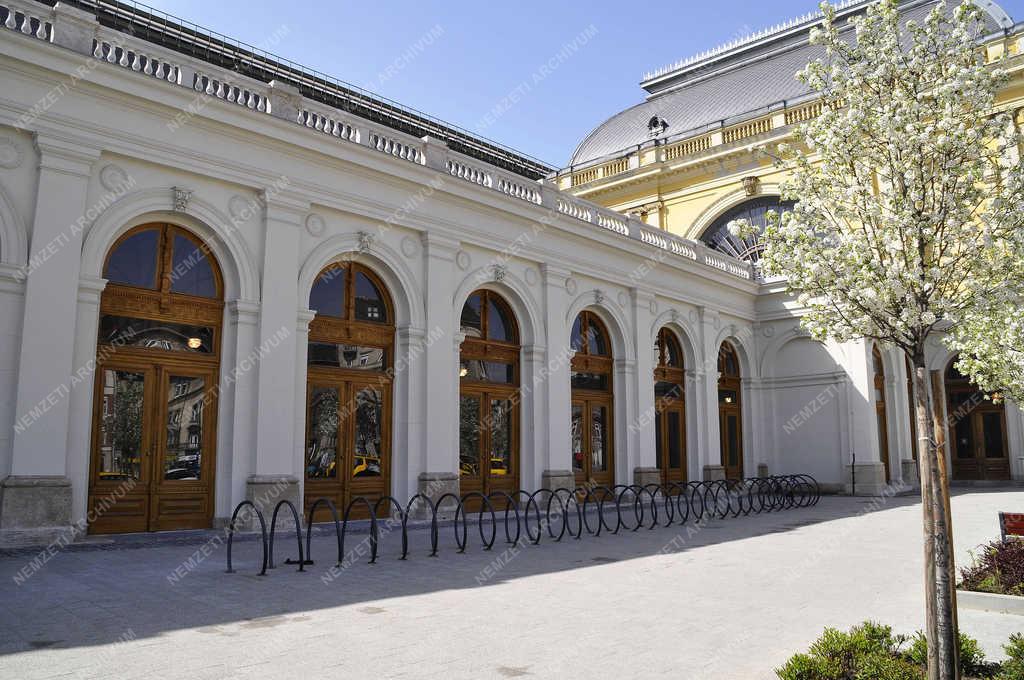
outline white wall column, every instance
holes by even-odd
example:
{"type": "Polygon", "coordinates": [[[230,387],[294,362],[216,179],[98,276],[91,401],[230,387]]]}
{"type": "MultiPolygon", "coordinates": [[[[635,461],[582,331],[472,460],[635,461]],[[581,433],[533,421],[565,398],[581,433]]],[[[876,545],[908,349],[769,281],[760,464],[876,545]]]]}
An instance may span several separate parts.
{"type": "Polygon", "coordinates": [[[425,408],[423,422],[424,459],[418,481],[420,490],[432,498],[437,498],[448,492],[459,492],[459,446],[457,437],[459,413],[459,376],[458,347],[455,339],[458,321],[453,315],[453,300],[455,288],[455,256],[460,242],[450,237],[427,231],[422,237],[426,311],[426,331],[428,336],[439,336],[437,340],[425,346],[421,364],[425,382],[422,391],[413,397],[425,408]]]}
{"type": "Polygon", "coordinates": [[[654,321],[652,311],[655,298],[652,292],[635,288],[631,292],[631,311],[634,336],[634,345],[637,349],[635,377],[636,414],[629,422],[632,473],[634,483],[643,485],[660,482],[660,473],[657,467],[655,433],[657,423],[653,376],[655,366],[653,350],[654,339],[651,335],[651,327],[654,321]]]}
{"type": "Polygon", "coordinates": [[[247,498],[247,481],[255,466],[255,438],[258,379],[254,358],[258,347],[259,315],[259,303],[251,300],[233,300],[226,304],[224,327],[229,330],[222,345],[218,405],[218,446],[215,509],[215,518],[218,525],[227,522],[236,504],[247,498]]]}
{"type": "Polygon", "coordinates": [[[72,520],[76,523],[86,518],[88,497],[89,469],[91,458],[91,436],[93,424],[93,389],[97,366],[97,350],[101,296],[107,280],[84,276],[79,282],[75,332],[74,365],[79,374],[75,376],[78,383],[69,395],[69,423],[66,446],[67,475],[73,482],[84,481],[72,484],[72,520]]]}
{"type": "Polygon", "coordinates": [[[547,348],[546,362],[535,381],[535,391],[540,395],[539,400],[543,405],[543,421],[537,424],[543,428],[546,435],[542,443],[543,449],[537,453],[541,471],[541,486],[545,488],[574,488],[575,478],[572,470],[570,445],[571,411],[571,385],[570,381],[572,352],[570,346],[570,327],[565,317],[570,303],[566,285],[571,271],[548,264],[542,264],[542,296],[544,312],[544,335],[547,348]]]}
{"type": "Polygon", "coordinates": [[[856,495],[878,495],[886,485],[884,466],[880,458],[877,415],[875,407],[874,367],[871,341],[858,341],[849,343],[847,371],[851,381],[847,383],[848,397],[847,404],[850,422],[849,435],[850,446],[844,466],[846,492],[854,492],[854,483],[856,495]],[[851,465],[850,453],[856,454],[856,463],[851,465]]]}
{"type": "Polygon", "coordinates": [[[264,193],[265,240],[264,244],[258,342],[259,363],[257,380],[256,439],[254,467],[247,479],[247,493],[250,500],[268,499],[265,514],[280,500],[290,500],[301,509],[299,477],[302,466],[302,448],[295,439],[296,396],[295,381],[297,372],[296,329],[298,308],[299,244],[299,231],[309,210],[308,202],[276,192],[264,193]]]}
{"type": "Polygon", "coordinates": [[[698,451],[701,467],[699,471],[702,479],[724,479],[725,471],[721,463],[720,421],[719,413],[718,386],[719,377],[718,364],[719,343],[717,342],[718,330],[721,322],[717,311],[703,307],[699,308],[702,358],[696,376],[700,401],[696,406],[700,412],[698,451]]]}
{"type": "MultiPolygon", "coordinates": [[[[67,467],[67,450],[70,409],[70,376],[75,373],[74,356],[75,333],[59,326],[76,318],[83,233],[91,169],[100,152],[74,141],[38,135],[39,171],[30,252],[36,265],[27,270],[22,337],[32,339],[22,343],[18,360],[19,383],[17,390],[11,472],[0,490],[0,531],[22,531],[47,534],[72,524],[72,492],[67,467]]],[[[87,484],[87,479],[75,479],[77,485],[87,484]]]]}

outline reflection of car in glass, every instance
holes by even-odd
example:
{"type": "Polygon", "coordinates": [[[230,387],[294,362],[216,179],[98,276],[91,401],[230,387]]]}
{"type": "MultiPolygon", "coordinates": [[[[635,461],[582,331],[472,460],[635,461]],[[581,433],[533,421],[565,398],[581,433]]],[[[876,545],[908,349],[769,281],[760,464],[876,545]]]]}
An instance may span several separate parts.
{"type": "Polygon", "coordinates": [[[355,462],[356,464],[353,470],[353,476],[377,476],[381,474],[380,465],[380,459],[375,457],[365,456],[355,456],[355,462]]]}
{"type": "Polygon", "coordinates": [[[509,474],[506,465],[506,461],[502,458],[490,458],[490,475],[503,476],[509,474]]]}
{"type": "Polygon", "coordinates": [[[198,479],[198,468],[174,468],[166,471],[165,476],[165,480],[177,480],[198,479]]]}

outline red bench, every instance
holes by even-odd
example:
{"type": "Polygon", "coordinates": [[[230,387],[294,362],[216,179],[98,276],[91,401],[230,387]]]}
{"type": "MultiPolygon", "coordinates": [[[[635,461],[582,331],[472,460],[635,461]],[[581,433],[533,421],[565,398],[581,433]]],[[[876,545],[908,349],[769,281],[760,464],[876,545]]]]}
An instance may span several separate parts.
{"type": "Polygon", "coordinates": [[[1024,539],[1024,514],[1020,513],[1009,513],[999,512],[999,518],[1002,542],[1006,542],[1008,538],[1017,538],[1024,539]]]}

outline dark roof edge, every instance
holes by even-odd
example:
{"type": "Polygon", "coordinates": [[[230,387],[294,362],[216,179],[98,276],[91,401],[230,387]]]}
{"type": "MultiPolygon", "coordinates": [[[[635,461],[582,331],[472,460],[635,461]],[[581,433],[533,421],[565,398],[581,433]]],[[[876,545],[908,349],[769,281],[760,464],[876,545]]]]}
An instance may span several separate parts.
{"type": "MultiPolygon", "coordinates": [[[[555,170],[554,166],[462,128],[266,51],[137,2],[129,4],[113,0],[59,0],[63,3],[93,14],[102,26],[130,34],[165,48],[266,83],[275,80],[292,85],[307,98],[416,137],[430,136],[443,141],[453,150],[532,180],[541,179],[555,170]]],[[[35,0],[52,8],[58,0],[35,0]]]]}

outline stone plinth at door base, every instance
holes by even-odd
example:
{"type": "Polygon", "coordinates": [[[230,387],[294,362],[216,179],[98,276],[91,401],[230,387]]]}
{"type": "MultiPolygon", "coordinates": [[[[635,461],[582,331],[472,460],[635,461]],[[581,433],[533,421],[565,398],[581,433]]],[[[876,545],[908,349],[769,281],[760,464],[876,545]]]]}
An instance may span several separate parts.
{"type": "Polygon", "coordinates": [[[650,484],[661,485],[661,472],[658,468],[642,467],[638,467],[634,469],[634,484],[644,487],[650,484]]]}
{"type": "Polygon", "coordinates": [[[62,476],[9,476],[0,483],[0,545],[28,545],[47,544],[56,540],[74,540],[72,525],[72,487],[69,479],[62,476]]]}
{"type": "MultiPolygon", "coordinates": [[[[460,479],[458,473],[446,472],[423,472],[418,477],[418,493],[427,497],[434,505],[448,493],[460,498],[460,479]]],[[[458,503],[452,498],[447,498],[441,504],[437,511],[438,519],[453,519],[458,503]]],[[[431,515],[430,510],[425,503],[417,503],[411,510],[411,516],[418,519],[429,519],[431,515]]]]}
{"type": "Polygon", "coordinates": [[[901,466],[902,480],[905,487],[914,488],[920,486],[918,462],[914,460],[901,460],[901,466]]]}
{"type": "Polygon", "coordinates": [[[726,478],[725,467],[718,465],[705,465],[703,469],[703,481],[712,481],[725,480],[726,478]]]}
{"type": "Polygon", "coordinates": [[[574,489],[576,485],[574,472],[567,470],[544,470],[542,473],[541,484],[541,488],[545,489],[554,490],[561,488],[570,490],[574,489]]]}
{"type": "MultiPolygon", "coordinates": [[[[246,483],[246,498],[258,508],[264,517],[269,532],[274,510],[278,503],[284,500],[290,501],[295,507],[300,516],[300,521],[304,522],[302,516],[304,509],[300,491],[299,479],[291,475],[250,475],[246,483]]],[[[255,514],[244,509],[240,512],[236,527],[240,531],[256,531],[260,529],[259,522],[255,514]]],[[[287,506],[282,506],[278,514],[277,529],[294,529],[294,518],[287,506]]]]}
{"type": "Polygon", "coordinates": [[[848,495],[865,496],[880,496],[888,486],[885,480],[885,468],[882,462],[870,462],[858,463],[852,467],[848,464],[844,466],[844,493],[848,495]]]}

